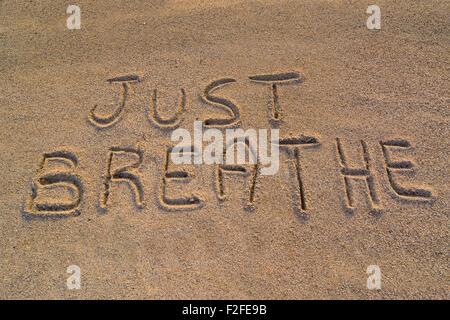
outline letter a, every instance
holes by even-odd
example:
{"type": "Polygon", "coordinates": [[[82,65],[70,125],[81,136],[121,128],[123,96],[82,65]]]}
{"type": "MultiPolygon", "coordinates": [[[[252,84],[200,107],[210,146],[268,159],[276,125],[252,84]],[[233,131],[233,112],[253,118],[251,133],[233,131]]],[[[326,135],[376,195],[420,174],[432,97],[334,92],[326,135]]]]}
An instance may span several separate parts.
{"type": "Polygon", "coordinates": [[[367,27],[370,31],[375,29],[377,30],[381,29],[381,13],[380,8],[376,5],[371,5],[367,8],[366,13],[372,15],[368,17],[368,18],[366,22],[367,27]]]}
{"type": "Polygon", "coordinates": [[[75,5],[69,5],[66,11],[67,14],[71,14],[72,15],[67,18],[66,24],[67,22],[67,27],[69,30],[80,29],[81,29],[81,11],[79,7],[75,5]]]}

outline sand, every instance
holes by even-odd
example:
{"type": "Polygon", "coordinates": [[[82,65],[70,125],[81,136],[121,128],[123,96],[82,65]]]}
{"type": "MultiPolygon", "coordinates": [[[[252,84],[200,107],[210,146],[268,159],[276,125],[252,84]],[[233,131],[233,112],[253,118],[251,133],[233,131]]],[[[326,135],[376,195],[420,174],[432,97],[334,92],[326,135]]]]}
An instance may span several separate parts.
{"type": "Polygon", "coordinates": [[[140,298],[155,299],[448,299],[449,290],[449,182],[448,177],[449,121],[449,1],[377,1],[382,13],[382,30],[367,30],[366,25],[368,1],[321,0],[213,1],[75,1],[81,9],[81,30],[67,30],[67,1],[20,1],[4,0],[0,2],[0,207],[0,299],[59,299],[140,298]],[[167,151],[173,126],[192,130],[194,121],[228,117],[230,113],[201,99],[209,83],[225,78],[235,80],[213,92],[238,107],[240,128],[279,128],[281,138],[315,137],[317,143],[280,151],[280,171],[274,176],[223,174],[222,193],[218,191],[216,165],[193,165],[186,169],[193,178],[185,183],[170,182],[165,194],[172,199],[198,197],[202,205],[190,206],[188,200],[165,205],[161,197],[167,151]],[[256,83],[248,77],[297,71],[303,81],[277,86],[280,119],[273,121],[271,85],[256,83]],[[100,118],[111,115],[122,99],[127,99],[119,119],[110,125],[91,122],[92,107],[100,118]],[[130,169],[140,181],[138,188],[120,178],[120,173],[108,176],[107,172],[134,163],[138,168],[130,169]],[[368,265],[378,265],[381,272],[381,290],[369,290],[366,285],[368,265]],[[69,265],[79,265],[81,272],[81,289],[69,290],[66,285],[69,265]],[[155,88],[157,92],[157,110],[165,123],[159,126],[149,109],[155,88]],[[140,78],[132,84],[109,83],[107,79],[130,74],[140,78]],[[182,88],[185,93],[185,106],[176,120],[177,112],[182,88]],[[38,170],[45,156],[51,158],[38,170]],[[105,180],[109,191],[105,199],[105,180]],[[57,182],[53,188],[43,184],[57,182]]]}

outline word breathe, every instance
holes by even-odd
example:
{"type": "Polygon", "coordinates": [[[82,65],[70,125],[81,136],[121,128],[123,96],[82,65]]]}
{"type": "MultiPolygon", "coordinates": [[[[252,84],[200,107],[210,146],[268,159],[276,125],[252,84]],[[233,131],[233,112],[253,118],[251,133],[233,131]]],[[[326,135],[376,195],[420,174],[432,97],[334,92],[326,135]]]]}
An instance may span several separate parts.
{"type": "MultiPolygon", "coordinates": [[[[83,199],[84,191],[81,175],[77,174],[78,161],[77,157],[73,152],[66,150],[58,151],[44,154],[32,182],[31,191],[26,204],[25,213],[35,216],[64,216],[81,214],[79,209],[83,199]],[[61,195],[61,199],[45,196],[46,192],[50,193],[56,188],[68,189],[72,197],[61,195]],[[66,170],[61,169],[61,163],[65,164],[66,170]],[[55,162],[60,167],[55,171],[55,162]]],[[[103,179],[100,206],[101,210],[107,210],[109,200],[112,195],[111,184],[126,182],[133,194],[137,208],[145,208],[143,181],[147,181],[142,170],[144,158],[144,152],[140,147],[132,148],[110,147],[106,157],[106,171],[103,179]],[[119,165],[112,163],[120,163],[119,159],[129,159],[125,164],[119,165]]],[[[357,180],[364,181],[367,188],[367,196],[370,202],[371,210],[378,211],[382,209],[374,181],[375,177],[371,163],[366,142],[361,139],[362,158],[365,166],[361,168],[348,167],[341,139],[336,137],[336,153],[339,160],[339,172],[342,178],[343,193],[345,197],[346,209],[351,210],[355,208],[355,199],[351,185],[352,181],[357,180]]],[[[434,200],[430,189],[403,186],[396,180],[396,175],[400,173],[411,172],[414,166],[410,160],[391,160],[390,149],[402,150],[411,147],[407,140],[389,140],[379,142],[385,161],[385,171],[393,194],[401,200],[428,202],[434,200]]],[[[169,195],[169,185],[182,182],[189,183],[193,177],[187,169],[174,170],[169,168],[170,156],[173,152],[173,147],[169,147],[166,151],[165,160],[163,164],[163,171],[158,190],[158,197],[160,208],[167,210],[190,210],[204,207],[204,201],[199,195],[177,196],[169,195]]],[[[300,162],[300,153],[302,148],[318,146],[319,142],[311,137],[300,136],[280,139],[279,146],[282,150],[286,150],[290,158],[295,177],[296,194],[292,196],[300,200],[295,212],[301,215],[305,215],[312,204],[306,201],[306,187],[303,181],[303,172],[300,162]]],[[[219,201],[226,200],[224,185],[226,174],[240,174],[247,177],[249,186],[247,204],[251,209],[254,205],[255,189],[260,171],[260,164],[257,157],[254,164],[242,165],[215,164],[215,191],[219,201]]],[[[192,155],[199,154],[192,145],[183,151],[192,155]]],[[[240,143],[249,146],[244,142],[235,142],[240,143]]]]}
{"type": "MultiPolygon", "coordinates": [[[[289,159],[288,163],[293,173],[294,179],[286,182],[294,185],[292,196],[295,200],[294,212],[304,219],[313,206],[307,195],[312,190],[305,183],[301,152],[317,152],[322,144],[318,137],[301,135],[279,137],[279,129],[270,129],[270,140],[267,129],[247,130],[236,128],[240,121],[240,108],[230,100],[212,93],[219,87],[236,82],[232,77],[213,81],[206,87],[202,95],[203,101],[229,111],[226,118],[213,118],[194,122],[193,142],[189,130],[177,128],[186,105],[185,89],[180,90],[180,103],[174,117],[162,118],[156,110],[157,90],[153,91],[148,114],[151,121],[161,129],[173,129],[171,141],[179,141],[177,145],[166,148],[162,165],[162,173],[156,186],[158,207],[163,210],[172,211],[192,210],[202,208],[206,202],[199,192],[191,191],[187,195],[172,186],[178,183],[189,184],[194,177],[192,171],[185,168],[190,165],[214,165],[214,189],[217,200],[221,202],[227,199],[225,188],[226,176],[236,174],[246,178],[246,208],[251,209],[255,208],[256,185],[260,182],[260,176],[275,176],[280,169],[279,152],[287,153],[289,159]],[[225,129],[225,139],[220,128],[225,129]],[[205,147],[203,142],[210,142],[205,147]]],[[[86,191],[83,183],[84,177],[80,174],[78,156],[68,148],[44,153],[31,183],[31,189],[24,208],[24,215],[28,217],[63,217],[79,215],[86,191]]],[[[125,183],[132,193],[136,207],[140,209],[148,206],[144,190],[148,190],[148,179],[143,168],[148,168],[147,159],[154,158],[154,154],[146,157],[146,149],[141,142],[135,147],[111,146],[106,154],[105,172],[100,181],[99,211],[107,211],[111,203],[111,197],[117,196],[118,188],[112,188],[112,184],[125,183]]],[[[346,210],[352,211],[356,206],[352,181],[362,181],[366,187],[364,191],[368,199],[371,211],[375,213],[381,212],[382,206],[375,181],[375,171],[366,141],[360,140],[360,156],[363,161],[363,167],[350,167],[342,139],[338,137],[334,140],[336,159],[336,172],[341,176],[341,192],[346,210]]],[[[409,149],[412,145],[405,139],[388,139],[376,142],[384,161],[384,173],[387,177],[391,195],[402,201],[431,203],[435,200],[432,191],[426,187],[405,186],[403,180],[398,180],[398,175],[413,172],[414,163],[406,159],[397,159],[399,152],[409,149]]],[[[296,72],[249,76],[250,81],[270,86],[271,95],[269,124],[278,125],[282,114],[279,100],[278,85],[300,83],[301,76],[296,72]]],[[[109,128],[121,119],[129,94],[129,84],[140,82],[138,75],[127,75],[107,80],[120,85],[121,93],[117,109],[110,116],[98,116],[95,105],[88,115],[89,122],[99,130],[109,128]]]]}

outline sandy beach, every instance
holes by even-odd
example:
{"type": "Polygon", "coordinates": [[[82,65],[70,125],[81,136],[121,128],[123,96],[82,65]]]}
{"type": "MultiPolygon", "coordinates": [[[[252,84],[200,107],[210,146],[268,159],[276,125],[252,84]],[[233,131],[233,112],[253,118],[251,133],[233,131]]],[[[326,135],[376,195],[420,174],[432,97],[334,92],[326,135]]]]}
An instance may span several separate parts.
{"type": "Polygon", "coordinates": [[[381,30],[368,30],[366,9],[373,2],[352,0],[236,0],[74,1],[81,10],[81,29],[67,28],[67,1],[0,1],[0,299],[448,299],[450,282],[449,263],[449,52],[450,36],[448,15],[450,2],[433,0],[376,1],[381,10],[381,30]],[[261,167],[246,163],[240,168],[209,164],[175,165],[167,158],[173,130],[181,127],[193,133],[195,121],[224,133],[229,128],[280,130],[279,170],[273,175],[260,174],[261,167]],[[67,288],[68,266],[78,266],[82,277],[80,290],[67,288]],[[381,270],[381,289],[369,290],[367,268],[374,264],[381,270]]]}

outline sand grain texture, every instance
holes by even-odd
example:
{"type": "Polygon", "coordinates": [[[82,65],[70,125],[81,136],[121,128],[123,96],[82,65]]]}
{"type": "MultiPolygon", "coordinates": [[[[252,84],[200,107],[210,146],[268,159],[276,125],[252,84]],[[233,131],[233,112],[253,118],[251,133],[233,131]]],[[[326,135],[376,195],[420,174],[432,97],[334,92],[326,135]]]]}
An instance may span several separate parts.
{"type": "MultiPolygon", "coordinates": [[[[448,156],[449,152],[449,1],[376,1],[382,11],[382,30],[372,32],[365,27],[367,1],[239,1],[75,1],[82,11],[82,30],[66,29],[66,1],[20,1],[0,0],[0,191],[0,298],[47,298],[246,299],[363,298],[374,299],[449,298],[448,156]],[[226,112],[200,99],[208,84],[223,77],[237,80],[214,92],[238,105],[242,129],[279,127],[281,137],[315,136],[319,142],[314,148],[298,148],[306,211],[301,213],[293,155],[281,151],[279,172],[273,176],[261,176],[256,179],[253,210],[247,210],[249,177],[225,175],[223,202],[217,196],[214,165],[191,166],[192,182],[172,187],[170,195],[197,195],[205,204],[198,210],[164,210],[158,200],[172,124],[191,130],[194,121],[228,116],[226,112]],[[24,214],[35,174],[44,153],[67,150],[77,157],[76,173],[82,183],[83,196],[78,216],[45,218],[24,214]],[[109,199],[103,209],[101,198],[109,151],[111,147],[142,148],[142,162],[137,172],[142,180],[143,209],[139,207],[127,183],[111,183],[109,199]],[[389,181],[381,141],[409,141],[411,148],[388,148],[394,159],[414,162],[414,172],[394,175],[397,182],[409,190],[413,187],[432,191],[431,201],[418,201],[396,195],[389,181]],[[347,166],[365,168],[362,139],[367,152],[380,211],[373,210],[364,179],[352,183],[354,211],[346,210],[347,201],[336,137],[342,143],[347,166]],[[98,128],[89,121],[89,113],[95,104],[100,115],[107,116],[120,97],[120,84],[108,83],[106,79],[135,73],[141,81],[130,85],[122,117],[111,127],[98,128]],[[281,122],[271,123],[271,91],[268,85],[251,82],[250,76],[296,71],[303,77],[299,84],[278,85],[281,122]],[[179,106],[182,87],[185,91],[185,107],[178,123],[167,121],[167,128],[159,128],[148,114],[153,91],[157,89],[157,107],[162,119],[170,120],[179,106]],[[383,289],[373,291],[366,289],[366,267],[375,264],[381,267],[383,289]],[[78,264],[82,273],[82,290],[66,290],[66,267],[78,264]]],[[[127,155],[112,166],[135,161],[140,156],[127,155]]],[[[55,170],[67,171],[67,162],[53,163],[55,170]]],[[[59,198],[66,190],[61,189],[48,196],[59,198]]]]}

